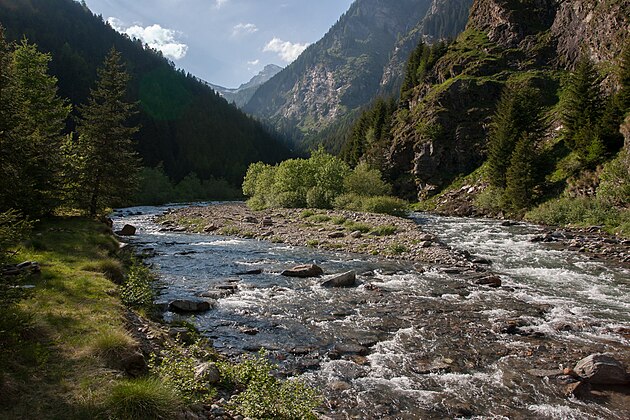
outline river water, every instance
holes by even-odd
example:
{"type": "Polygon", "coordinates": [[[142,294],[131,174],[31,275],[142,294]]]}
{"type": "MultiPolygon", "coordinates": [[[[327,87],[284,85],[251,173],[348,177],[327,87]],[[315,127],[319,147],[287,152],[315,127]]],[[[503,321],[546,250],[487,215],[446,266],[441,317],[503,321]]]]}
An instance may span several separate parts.
{"type": "MultiPolygon", "coordinates": [[[[163,232],[152,219],[167,208],[141,207],[121,210],[113,217],[116,228],[127,222],[139,228],[132,242],[153,256],[147,260],[160,272],[161,284],[160,302],[191,297],[227,284],[236,285],[237,292],[218,300],[213,311],[188,317],[221,353],[232,356],[265,348],[287,376],[302,374],[304,379],[320,389],[325,398],[325,415],[330,418],[379,418],[422,419],[461,418],[630,419],[630,410],[625,398],[602,396],[585,401],[565,397],[558,379],[537,377],[527,372],[532,369],[557,369],[573,365],[578,360],[593,352],[610,352],[627,364],[630,360],[630,272],[590,260],[581,254],[555,250],[529,241],[540,229],[531,225],[505,226],[494,220],[452,218],[421,214],[411,215],[423,230],[433,233],[450,246],[492,260],[492,270],[502,276],[503,286],[497,289],[474,285],[456,270],[311,249],[259,241],[209,235],[163,232]],[[279,276],[279,271],[297,264],[314,262],[330,274],[354,270],[360,274],[358,288],[327,289],[320,286],[320,279],[296,279],[279,276]],[[261,275],[236,275],[250,269],[264,269],[261,275]]],[[[166,320],[177,319],[178,315],[166,313],[166,320]]]]}

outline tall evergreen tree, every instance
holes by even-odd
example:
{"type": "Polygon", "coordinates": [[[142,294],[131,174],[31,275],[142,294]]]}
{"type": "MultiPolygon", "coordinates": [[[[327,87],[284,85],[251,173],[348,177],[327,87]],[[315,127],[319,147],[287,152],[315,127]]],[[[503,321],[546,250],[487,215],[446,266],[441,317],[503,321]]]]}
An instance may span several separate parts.
{"type": "Polygon", "coordinates": [[[77,190],[77,201],[80,207],[88,210],[91,215],[95,215],[108,207],[125,203],[136,188],[139,169],[139,158],[134,149],[134,134],[138,131],[138,127],[128,125],[129,118],[135,113],[135,104],[126,101],[126,93],[129,77],[122,62],[120,53],[112,48],[98,72],[98,79],[96,85],[91,91],[87,104],[80,107],[81,117],[77,128],[78,136],[75,160],[78,169],[77,190]]]}
{"type": "Polygon", "coordinates": [[[512,156],[517,144],[526,132],[535,137],[539,136],[544,129],[541,108],[539,104],[539,92],[531,87],[519,85],[508,85],[504,89],[492,122],[489,139],[488,160],[488,177],[491,184],[496,187],[506,188],[506,175],[512,156]]]}
{"type": "Polygon", "coordinates": [[[51,59],[50,55],[39,52],[36,45],[23,40],[16,48],[12,55],[12,65],[14,74],[15,124],[13,128],[13,140],[20,149],[21,161],[17,164],[18,173],[15,180],[19,185],[20,193],[15,195],[15,206],[25,213],[38,215],[50,212],[61,203],[63,182],[62,177],[64,161],[61,151],[64,140],[63,133],[67,119],[71,111],[71,106],[57,94],[57,79],[47,73],[51,59]]]}
{"type": "Polygon", "coordinates": [[[510,159],[510,163],[506,173],[506,186],[504,198],[510,209],[517,212],[532,206],[534,199],[534,190],[538,182],[536,163],[536,155],[535,138],[530,134],[524,133],[517,143],[510,159]]]}
{"type": "Polygon", "coordinates": [[[600,142],[599,136],[594,136],[598,131],[594,129],[598,124],[604,107],[600,85],[600,79],[592,61],[584,54],[572,74],[564,94],[563,119],[565,131],[565,144],[584,159],[591,155],[595,149],[600,149],[599,145],[593,143],[600,142]]]}

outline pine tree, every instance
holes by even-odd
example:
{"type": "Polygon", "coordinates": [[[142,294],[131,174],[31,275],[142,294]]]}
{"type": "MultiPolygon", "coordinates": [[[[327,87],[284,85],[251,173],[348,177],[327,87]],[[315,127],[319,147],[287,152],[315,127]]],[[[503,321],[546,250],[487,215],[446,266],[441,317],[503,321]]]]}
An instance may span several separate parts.
{"type": "Polygon", "coordinates": [[[60,204],[63,185],[62,175],[64,162],[61,150],[64,142],[63,133],[67,119],[71,111],[71,106],[57,95],[57,79],[47,73],[51,59],[50,55],[39,52],[36,45],[23,40],[12,54],[12,65],[14,74],[15,124],[13,128],[13,140],[19,148],[20,160],[16,166],[17,172],[15,180],[19,185],[20,194],[15,194],[15,206],[25,214],[39,215],[51,212],[60,204]]]}
{"type": "Polygon", "coordinates": [[[15,147],[16,145],[13,140],[12,131],[14,125],[15,105],[13,83],[13,77],[11,53],[11,49],[4,37],[4,28],[0,25],[0,212],[8,210],[13,207],[13,199],[15,194],[14,181],[17,177],[17,169],[15,165],[19,157],[18,151],[15,147]]]}
{"type": "Polygon", "coordinates": [[[506,186],[504,198],[511,210],[518,212],[531,206],[534,200],[534,189],[537,185],[536,156],[535,139],[532,135],[525,133],[521,137],[517,143],[510,159],[510,163],[506,173],[506,186]]]}
{"type": "Polygon", "coordinates": [[[488,179],[493,186],[505,189],[507,169],[510,165],[510,160],[518,142],[525,133],[529,133],[534,137],[540,136],[544,128],[541,109],[539,102],[539,91],[527,86],[508,85],[503,91],[494,116],[493,116],[489,140],[488,161],[488,179]]]}
{"type": "Polygon", "coordinates": [[[563,120],[565,131],[565,144],[572,150],[582,157],[586,157],[591,144],[584,138],[592,128],[597,126],[603,110],[603,103],[599,77],[593,63],[587,56],[583,55],[572,74],[565,92],[563,111],[563,120]]]}
{"type": "Polygon", "coordinates": [[[96,86],[91,90],[88,103],[80,107],[81,117],[77,128],[78,140],[75,149],[76,153],[75,160],[78,171],[77,188],[77,201],[80,207],[89,211],[90,215],[95,215],[110,206],[124,204],[136,188],[139,169],[139,158],[134,149],[133,135],[138,131],[138,127],[128,125],[128,120],[135,112],[135,104],[126,101],[126,90],[130,78],[124,69],[119,52],[112,48],[103,65],[99,70],[96,86]]]}

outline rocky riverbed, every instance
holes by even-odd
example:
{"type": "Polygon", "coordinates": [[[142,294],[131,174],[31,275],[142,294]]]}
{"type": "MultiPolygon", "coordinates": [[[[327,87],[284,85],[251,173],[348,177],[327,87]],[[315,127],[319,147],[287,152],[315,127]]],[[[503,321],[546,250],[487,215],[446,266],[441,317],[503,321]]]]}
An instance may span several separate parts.
{"type": "Polygon", "coordinates": [[[163,231],[205,233],[263,240],[291,245],[383,257],[390,259],[408,260],[431,264],[470,267],[486,261],[478,260],[465,253],[455,251],[443,243],[435,236],[423,231],[416,223],[409,219],[387,215],[345,211],[290,209],[271,209],[254,212],[241,203],[189,207],[166,212],[156,220],[163,226],[163,231]]]}

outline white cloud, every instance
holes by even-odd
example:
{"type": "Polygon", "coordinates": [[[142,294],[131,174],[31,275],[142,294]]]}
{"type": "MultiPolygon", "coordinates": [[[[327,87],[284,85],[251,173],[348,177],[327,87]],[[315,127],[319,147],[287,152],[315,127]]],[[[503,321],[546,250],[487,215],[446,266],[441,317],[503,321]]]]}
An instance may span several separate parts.
{"type": "Polygon", "coordinates": [[[218,10],[230,0],[215,0],[215,5],[218,10]]]}
{"type": "Polygon", "coordinates": [[[256,25],[252,23],[239,23],[233,27],[233,36],[236,36],[244,34],[250,34],[254,33],[258,31],[258,29],[256,25]]]}
{"type": "Polygon", "coordinates": [[[126,34],[132,38],[136,38],[147,44],[152,48],[161,51],[165,56],[174,60],[178,60],[184,58],[187,53],[188,49],[187,45],[178,41],[177,38],[182,33],[171,29],[164,28],[157,24],[144,27],[136,24],[126,28],[121,20],[111,16],[107,21],[116,31],[126,34]]]}
{"type": "Polygon", "coordinates": [[[289,63],[295,60],[310,44],[306,43],[307,44],[292,43],[288,41],[283,41],[278,38],[274,38],[266,44],[263,50],[265,52],[274,52],[278,53],[279,57],[283,60],[289,63]]]}
{"type": "Polygon", "coordinates": [[[254,59],[256,60],[249,61],[246,63],[250,66],[256,66],[260,64],[260,59],[254,59]]]}

